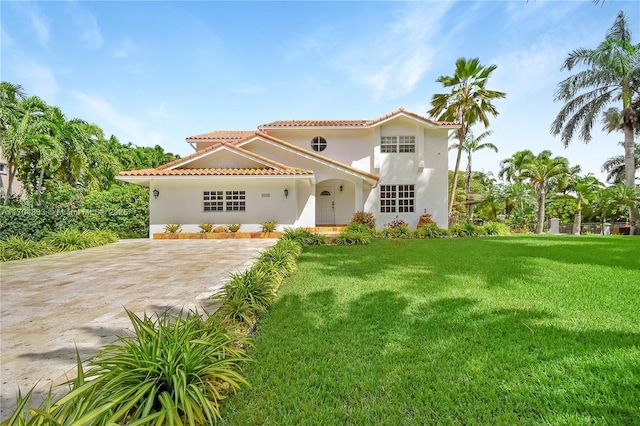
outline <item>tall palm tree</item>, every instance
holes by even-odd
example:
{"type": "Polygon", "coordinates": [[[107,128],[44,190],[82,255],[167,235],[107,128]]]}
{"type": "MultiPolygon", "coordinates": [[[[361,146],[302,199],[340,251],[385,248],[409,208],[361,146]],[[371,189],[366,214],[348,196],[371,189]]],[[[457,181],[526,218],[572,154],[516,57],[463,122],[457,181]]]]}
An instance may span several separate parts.
{"type": "MultiPolygon", "coordinates": [[[[478,137],[474,137],[473,131],[469,131],[462,145],[460,142],[454,143],[449,147],[449,150],[456,149],[464,151],[467,155],[467,164],[465,182],[466,197],[469,202],[469,195],[471,191],[472,163],[472,154],[483,149],[490,149],[497,153],[498,149],[493,143],[487,142],[483,142],[484,139],[490,136],[493,132],[489,130],[482,132],[478,137]]],[[[467,217],[471,220],[473,213],[473,206],[470,202],[467,206],[467,217]]]]}
{"type": "MultiPolygon", "coordinates": [[[[612,102],[622,102],[619,125],[624,134],[625,160],[625,184],[631,188],[635,187],[634,130],[637,125],[636,113],[632,105],[633,95],[640,95],[640,44],[632,44],[627,16],[621,11],[617,16],[612,27],[608,31],[604,41],[595,49],[580,48],[570,53],[561,68],[570,71],[581,65],[587,67],[559,83],[554,100],[566,102],[551,125],[551,134],[560,136],[565,146],[569,144],[576,132],[585,143],[591,140],[591,130],[597,117],[601,115],[612,102]]],[[[631,220],[633,229],[638,218],[637,207],[631,209],[631,220]]]]}
{"type": "Polygon", "coordinates": [[[544,229],[545,212],[547,192],[550,188],[557,184],[558,180],[566,175],[569,168],[569,164],[567,159],[563,157],[552,157],[548,151],[544,151],[525,164],[524,168],[521,173],[523,177],[529,180],[536,194],[536,198],[538,203],[537,220],[537,234],[543,233],[544,229]]]}
{"type": "Polygon", "coordinates": [[[487,89],[486,84],[491,74],[497,67],[496,65],[484,66],[480,64],[479,58],[465,59],[460,57],[456,62],[454,76],[440,76],[436,81],[451,89],[449,93],[433,95],[431,103],[432,107],[427,113],[441,121],[457,121],[461,126],[455,133],[460,145],[458,149],[449,204],[449,212],[451,212],[455,198],[457,180],[462,152],[462,147],[471,126],[479,121],[483,123],[486,129],[489,125],[489,116],[498,116],[498,111],[492,103],[494,99],[504,98],[506,94],[502,92],[487,89]]]}

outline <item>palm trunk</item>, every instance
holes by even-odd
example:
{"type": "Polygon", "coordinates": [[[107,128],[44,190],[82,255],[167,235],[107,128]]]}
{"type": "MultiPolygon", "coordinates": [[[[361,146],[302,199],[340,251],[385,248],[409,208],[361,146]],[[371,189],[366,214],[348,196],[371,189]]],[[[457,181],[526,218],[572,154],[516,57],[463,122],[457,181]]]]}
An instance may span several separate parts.
{"type": "Polygon", "coordinates": [[[8,164],[7,185],[7,187],[4,201],[4,205],[8,205],[9,199],[12,194],[12,185],[16,172],[16,166],[11,164],[8,164]]]}
{"type": "MultiPolygon", "coordinates": [[[[625,157],[625,185],[631,188],[635,188],[635,155],[634,150],[633,127],[632,125],[623,125],[623,129],[625,137],[624,141],[625,157]]],[[[637,223],[638,219],[638,205],[636,204],[630,206],[630,235],[635,235],[640,229],[637,223]]],[[[635,116],[635,112],[630,108],[628,108],[623,111],[623,117],[630,109],[631,118],[627,119],[633,123],[633,116],[635,116]]]]}
{"type": "Polygon", "coordinates": [[[578,201],[578,205],[575,214],[574,218],[573,233],[575,235],[580,235],[581,221],[582,216],[581,214],[582,212],[581,205],[580,201],[578,201]]]}
{"type": "Polygon", "coordinates": [[[543,185],[540,190],[539,199],[538,213],[537,234],[543,234],[544,232],[545,207],[546,201],[546,190],[543,185]]]}
{"type": "Polygon", "coordinates": [[[467,218],[472,221],[473,217],[473,205],[469,203],[470,201],[469,197],[470,193],[470,186],[472,170],[471,154],[469,151],[468,158],[465,186],[467,206],[467,218]]]}
{"type": "Polygon", "coordinates": [[[453,209],[453,205],[455,200],[455,196],[457,187],[457,180],[462,151],[463,138],[459,138],[459,146],[457,154],[456,162],[454,170],[453,179],[450,197],[449,204],[449,216],[453,209]]]}

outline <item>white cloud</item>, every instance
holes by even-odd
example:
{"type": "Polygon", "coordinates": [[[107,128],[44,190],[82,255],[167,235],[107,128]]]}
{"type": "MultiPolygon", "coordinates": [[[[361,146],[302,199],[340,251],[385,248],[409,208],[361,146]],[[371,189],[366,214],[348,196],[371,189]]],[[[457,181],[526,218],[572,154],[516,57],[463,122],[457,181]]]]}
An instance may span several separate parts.
{"type": "Polygon", "coordinates": [[[33,7],[28,9],[28,16],[36,36],[39,42],[43,47],[47,47],[50,37],[50,21],[42,15],[36,7],[33,7]]]}
{"type": "Polygon", "coordinates": [[[103,44],[103,39],[97,19],[94,14],[86,10],[77,2],[69,3],[70,7],[70,13],[78,34],[86,47],[90,49],[99,49],[103,44]]]}
{"type": "Polygon", "coordinates": [[[152,129],[152,126],[119,112],[106,100],[98,96],[92,96],[83,92],[77,91],[71,92],[72,97],[80,103],[84,112],[83,118],[98,125],[105,131],[105,135],[113,134],[117,136],[122,143],[130,142],[142,146],[161,145],[167,142],[167,136],[161,132],[152,129]]]}
{"type": "Polygon", "coordinates": [[[124,40],[118,47],[114,49],[113,54],[114,57],[122,59],[130,57],[136,50],[136,46],[129,40],[124,40]]]}
{"type": "Polygon", "coordinates": [[[453,4],[425,2],[426,3],[411,3],[404,6],[391,21],[376,36],[358,39],[344,50],[336,62],[336,67],[347,71],[354,83],[366,85],[373,90],[372,96],[374,100],[398,98],[414,90],[425,74],[432,66],[432,59],[435,53],[435,37],[440,27],[440,21],[453,4]]]}
{"type": "Polygon", "coordinates": [[[50,104],[55,104],[58,91],[58,85],[53,70],[48,67],[32,61],[24,61],[10,64],[13,75],[19,76],[19,80],[14,81],[14,83],[22,85],[27,93],[36,95],[50,104]]]}

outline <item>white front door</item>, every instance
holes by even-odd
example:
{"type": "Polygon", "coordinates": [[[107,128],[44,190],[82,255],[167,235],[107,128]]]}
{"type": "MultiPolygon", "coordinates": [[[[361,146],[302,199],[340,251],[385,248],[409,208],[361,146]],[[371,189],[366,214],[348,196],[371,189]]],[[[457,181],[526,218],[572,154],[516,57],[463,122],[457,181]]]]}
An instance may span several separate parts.
{"type": "Polygon", "coordinates": [[[332,187],[317,187],[318,194],[316,223],[322,225],[331,224],[335,224],[335,202],[334,195],[335,189],[332,187]]]}

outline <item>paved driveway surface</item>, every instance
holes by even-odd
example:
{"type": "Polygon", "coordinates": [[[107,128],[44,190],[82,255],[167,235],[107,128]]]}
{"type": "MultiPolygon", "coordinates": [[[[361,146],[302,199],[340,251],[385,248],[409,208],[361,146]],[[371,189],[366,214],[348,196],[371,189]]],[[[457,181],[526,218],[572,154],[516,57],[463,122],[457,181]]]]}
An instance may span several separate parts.
{"type": "Polygon", "coordinates": [[[43,257],[0,264],[0,293],[1,319],[0,340],[1,382],[0,417],[4,419],[15,405],[15,395],[19,386],[24,393],[38,383],[37,399],[47,391],[50,383],[58,384],[74,372],[76,347],[84,361],[106,344],[110,343],[130,325],[124,307],[138,314],[173,310],[202,308],[208,296],[218,290],[230,272],[244,270],[252,264],[258,252],[274,244],[275,239],[214,240],[146,240],[125,240],[112,244],[76,252],[60,253],[43,257]]]}

